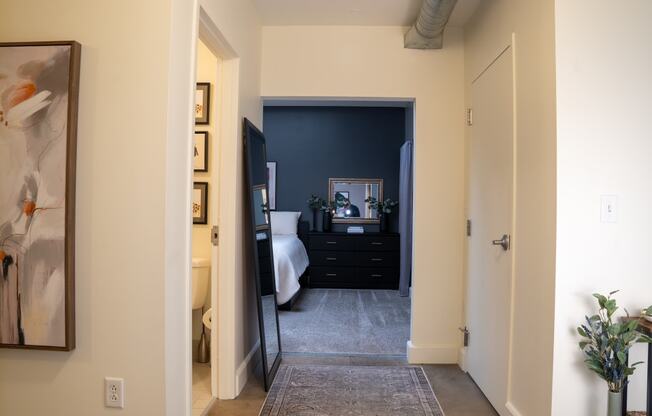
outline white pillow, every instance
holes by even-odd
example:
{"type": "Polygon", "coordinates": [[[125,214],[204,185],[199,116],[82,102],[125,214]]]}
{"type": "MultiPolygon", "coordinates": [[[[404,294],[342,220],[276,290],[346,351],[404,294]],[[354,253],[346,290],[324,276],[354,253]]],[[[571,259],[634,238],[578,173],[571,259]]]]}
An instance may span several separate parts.
{"type": "Polygon", "coordinates": [[[293,212],[275,211],[271,211],[271,225],[273,234],[282,235],[286,235],[290,234],[295,235],[297,234],[298,222],[302,212],[293,212]]]}

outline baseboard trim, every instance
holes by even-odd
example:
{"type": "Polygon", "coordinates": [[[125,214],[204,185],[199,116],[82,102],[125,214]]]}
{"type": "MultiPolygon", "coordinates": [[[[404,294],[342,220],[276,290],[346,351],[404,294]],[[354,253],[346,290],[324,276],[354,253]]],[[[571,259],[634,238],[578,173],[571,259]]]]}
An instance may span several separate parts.
{"type": "Polygon", "coordinates": [[[465,372],[468,372],[467,366],[467,362],[466,358],[467,354],[467,347],[462,347],[459,349],[458,358],[458,364],[461,370],[465,372]]]}
{"type": "Polygon", "coordinates": [[[515,407],[511,402],[507,402],[505,406],[512,416],[522,416],[522,415],[515,407]]]}
{"type": "Polygon", "coordinates": [[[236,371],[236,397],[240,394],[244,388],[249,378],[253,373],[258,363],[261,359],[258,353],[260,350],[260,341],[257,341],[256,343],[249,352],[243,361],[238,367],[236,371]]]}
{"type": "Polygon", "coordinates": [[[454,364],[458,363],[458,345],[417,345],[412,343],[412,341],[408,341],[407,346],[407,354],[408,362],[412,364],[454,364]]]}

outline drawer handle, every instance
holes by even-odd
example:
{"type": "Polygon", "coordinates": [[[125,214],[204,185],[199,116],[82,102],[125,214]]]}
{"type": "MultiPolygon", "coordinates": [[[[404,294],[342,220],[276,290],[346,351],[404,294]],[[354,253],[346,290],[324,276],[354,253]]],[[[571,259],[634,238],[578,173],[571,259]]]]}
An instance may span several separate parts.
{"type": "Polygon", "coordinates": [[[334,245],[338,243],[335,241],[326,241],[326,244],[330,245],[334,245]]]}
{"type": "Polygon", "coordinates": [[[383,276],[382,274],[371,274],[371,277],[374,278],[379,278],[383,276]]]}
{"type": "Polygon", "coordinates": [[[373,241],[375,242],[371,242],[371,246],[372,245],[380,246],[384,244],[381,242],[377,242],[373,241]]]}
{"type": "Polygon", "coordinates": [[[371,261],[375,262],[379,262],[384,260],[381,258],[371,258],[371,261]]]}
{"type": "Polygon", "coordinates": [[[338,259],[334,257],[327,257],[326,260],[329,261],[335,261],[338,259]]]}
{"type": "Polygon", "coordinates": [[[338,275],[335,273],[326,273],[326,276],[329,277],[335,277],[338,275]]]}

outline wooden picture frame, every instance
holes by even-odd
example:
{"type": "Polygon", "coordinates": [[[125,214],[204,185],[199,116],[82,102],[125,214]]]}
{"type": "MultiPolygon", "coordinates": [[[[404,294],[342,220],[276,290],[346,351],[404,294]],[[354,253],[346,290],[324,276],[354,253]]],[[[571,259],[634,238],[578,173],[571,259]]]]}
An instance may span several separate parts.
{"type": "Polygon", "coordinates": [[[208,221],[208,216],[207,212],[208,204],[208,182],[194,182],[193,187],[192,209],[193,215],[193,224],[207,225],[208,221]]]}
{"type": "Polygon", "coordinates": [[[69,351],[76,347],[75,320],[75,207],[77,131],[81,52],[81,45],[74,41],[0,43],[0,93],[9,98],[0,105],[0,122],[5,128],[0,130],[0,141],[7,139],[30,148],[31,153],[0,154],[0,199],[6,201],[17,200],[0,206],[0,290],[6,297],[0,296],[0,308],[6,313],[0,314],[0,348],[8,348],[69,351]],[[47,134],[48,129],[38,129],[39,124],[60,126],[63,135],[55,138],[47,134]],[[13,158],[14,174],[8,171],[2,156],[13,158]],[[38,163],[34,163],[30,154],[38,154],[38,163]],[[11,292],[16,291],[15,302],[11,292]],[[37,192],[42,187],[48,191],[37,192]]]}
{"type": "Polygon", "coordinates": [[[208,132],[204,131],[195,131],[193,138],[193,168],[194,172],[209,172],[209,147],[208,132]]]}
{"type": "Polygon", "coordinates": [[[196,84],[195,105],[195,125],[206,125],[210,124],[210,120],[211,88],[211,84],[206,82],[200,82],[196,84]]]}
{"type": "Polygon", "coordinates": [[[267,164],[268,182],[269,186],[268,193],[268,209],[272,211],[276,209],[276,201],[277,179],[277,161],[268,161],[267,164]]]}

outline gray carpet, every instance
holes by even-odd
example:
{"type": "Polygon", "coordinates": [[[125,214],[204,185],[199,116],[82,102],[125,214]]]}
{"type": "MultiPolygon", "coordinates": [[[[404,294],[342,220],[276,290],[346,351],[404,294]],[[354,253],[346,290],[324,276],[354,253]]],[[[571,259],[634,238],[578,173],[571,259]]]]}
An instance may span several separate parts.
{"type": "Polygon", "coordinates": [[[281,367],[261,411],[260,416],[439,416],[443,416],[443,412],[421,367],[399,366],[380,367],[376,366],[301,366],[291,365],[281,367]]]}
{"type": "Polygon", "coordinates": [[[327,289],[304,289],[292,311],[279,311],[283,352],[318,353],[376,354],[405,354],[410,328],[410,298],[398,296],[398,291],[379,290],[327,289]]]}

